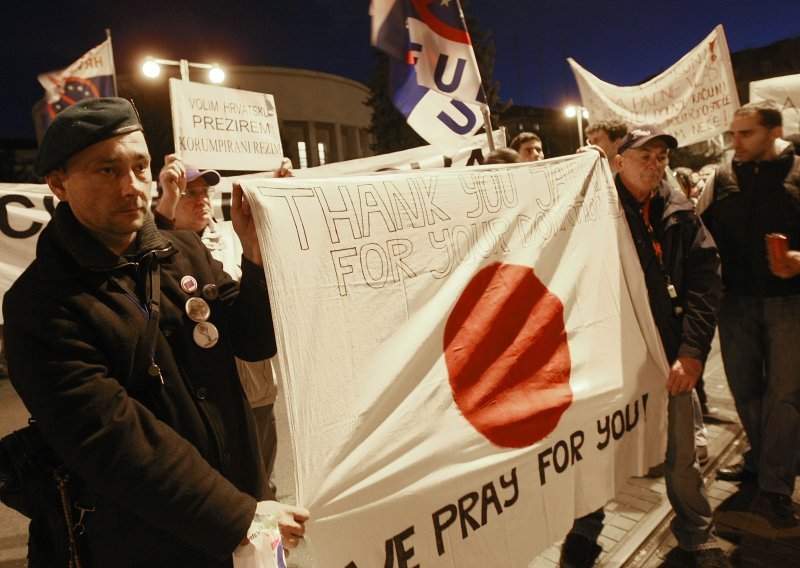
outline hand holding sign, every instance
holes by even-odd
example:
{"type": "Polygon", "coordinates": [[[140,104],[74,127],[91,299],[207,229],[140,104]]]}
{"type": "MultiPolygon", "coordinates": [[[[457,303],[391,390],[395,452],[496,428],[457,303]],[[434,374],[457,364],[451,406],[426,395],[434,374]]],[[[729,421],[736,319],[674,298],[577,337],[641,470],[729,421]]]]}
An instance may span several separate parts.
{"type": "Polygon", "coordinates": [[[249,202],[245,198],[240,184],[235,182],[232,186],[231,213],[231,218],[234,229],[241,242],[243,250],[243,255],[245,258],[258,266],[263,266],[259,243],[256,231],[256,222],[251,210],[249,202]]]}
{"type": "Polygon", "coordinates": [[[176,154],[170,154],[165,157],[165,163],[159,174],[159,185],[163,190],[156,207],[156,211],[167,219],[174,219],[177,205],[181,195],[185,190],[187,181],[186,178],[186,169],[180,157],[176,154]]]}

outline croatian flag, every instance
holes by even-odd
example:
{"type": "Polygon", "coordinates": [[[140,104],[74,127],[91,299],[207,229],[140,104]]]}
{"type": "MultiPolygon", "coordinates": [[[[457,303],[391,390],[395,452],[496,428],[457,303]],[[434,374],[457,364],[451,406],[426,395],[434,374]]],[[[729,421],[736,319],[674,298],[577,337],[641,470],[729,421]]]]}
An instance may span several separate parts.
{"type": "Polygon", "coordinates": [[[115,96],[113,55],[110,36],[104,42],[90,50],[69,66],[61,70],[40,74],[37,78],[45,90],[45,97],[36,105],[34,112],[37,129],[43,132],[59,112],[78,101],[86,98],[115,96]]]}
{"type": "Polygon", "coordinates": [[[482,126],[482,109],[486,103],[476,59],[458,0],[373,0],[370,11],[372,18],[372,44],[390,55],[390,86],[394,105],[407,119],[410,126],[429,143],[439,147],[450,148],[459,146],[482,126]]]}

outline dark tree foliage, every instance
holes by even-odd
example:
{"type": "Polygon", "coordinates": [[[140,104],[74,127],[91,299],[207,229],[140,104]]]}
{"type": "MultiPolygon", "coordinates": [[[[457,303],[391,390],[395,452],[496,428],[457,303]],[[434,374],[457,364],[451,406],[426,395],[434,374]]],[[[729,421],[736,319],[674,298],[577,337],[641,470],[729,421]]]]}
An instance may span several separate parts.
{"type": "MultiPolygon", "coordinates": [[[[376,63],[369,82],[370,96],[365,103],[373,109],[369,131],[374,136],[373,150],[378,153],[388,153],[422,145],[426,142],[410,127],[400,112],[393,106],[389,89],[389,59],[386,54],[375,49],[376,63]]],[[[474,49],[493,123],[497,122],[497,115],[507,107],[509,103],[501,103],[499,97],[500,83],[493,80],[494,59],[496,50],[491,31],[482,31],[478,20],[468,14],[468,1],[464,0],[461,4],[474,49]]]]}
{"type": "Polygon", "coordinates": [[[373,109],[369,131],[373,136],[372,150],[380,154],[387,153],[422,145],[426,142],[408,125],[404,116],[394,107],[389,90],[389,57],[383,52],[373,48],[376,61],[369,83],[370,95],[365,103],[373,109]]]}

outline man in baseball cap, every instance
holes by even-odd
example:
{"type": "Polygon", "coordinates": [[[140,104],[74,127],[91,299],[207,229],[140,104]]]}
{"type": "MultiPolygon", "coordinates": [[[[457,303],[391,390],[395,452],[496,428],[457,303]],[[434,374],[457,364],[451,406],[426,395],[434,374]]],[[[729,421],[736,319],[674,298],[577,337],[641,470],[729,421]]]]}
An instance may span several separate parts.
{"type": "Polygon", "coordinates": [[[653,140],[663,140],[668,149],[675,149],[679,146],[677,139],[666,133],[658,127],[654,125],[641,125],[633,128],[623,137],[617,150],[617,154],[621,154],[626,150],[630,148],[640,148],[653,140]]]}
{"type": "Polygon", "coordinates": [[[189,230],[202,235],[206,229],[214,223],[213,211],[211,202],[221,178],[220,174],[214,170],[201,170],[197,168],[185,166],[177,155],[172,154],[165,157],[165,163],[159,175],[158,193],[160,197],[154,211],[158,228],[189,230]]]}
{"type": "MultiPolygon", "coordinates": [[[[60,201],[38,241],[36,259],[7,292],[3,300],[4,336],[10,380],[34,419],[37,430],[71,473],[67,492],[77,485],[87,514],[80,517],[83,529],[70,549],[70,565],[79,565],[79,555],[86,552],[95,566],[219,566],[230,562],[232,552],[246,540],[256,513],[276,515],[287,547],[295,546],[304,531],[307,510],[275,502],[264,472],[251,412],[242,396],[233,356],[254,362],[272,356],[276,349],[262,262],[253,220],[240,188],[234,188],[231,207],[232,225],[247,246],[242,258],[242,276],[239,284],[222,272],[196,237],[183,232],[159,233],[148,208],[151,180],[149,152],[135,108],[124,98],[85,99],[58,114],[43,138],[35,168],[60,201]]],[[[53,536],[48,515],[32,518],[28,553],[31,566],[65,566],[67,534],[53,536]]],[[[65,505],[67,516],[78,513],[65,505]]],[[[60,499],[51,505],[61,511],[60,499]]]]}
{"type": "MultiPolygon", "coordinates": [[[[691,557],[693,567],[724,568],[730,566],[714,535],[711,509],[696,459],[692,391],[702,371],[714,335],[721,288],[720,262],[716,246],[696,213],[692,202],[663,179],[670,151],[678,146],[677,140],[653,124],[632,127],[622,140],[614,158],[616,167],[615,185],[644,275],[650,307],[670,366],[664,387],[669,392],[667,450],[664,463],[664,474],[669,500],[675,512],[671,527],[679,546],[691,557]]],[[[596,541],[602,528],[603,513],[601,509],[576,520],[562,547],[561,567],[592,567],[601,550],[596,541]]]]}

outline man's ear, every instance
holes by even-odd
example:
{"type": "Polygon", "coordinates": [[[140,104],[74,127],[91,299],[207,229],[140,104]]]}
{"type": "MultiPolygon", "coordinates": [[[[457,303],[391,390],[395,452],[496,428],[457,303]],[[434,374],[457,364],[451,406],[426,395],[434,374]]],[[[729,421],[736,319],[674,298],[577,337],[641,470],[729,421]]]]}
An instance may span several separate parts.
{"type": "Polygon", "coordinates": [[[46,182],[51,190],[60,201],[68,201],[66,190],[64,184],[66,176],[65,172],[59,169],[52,172],[45,177],[46,182]]]}
{"type": "Polygon", "coordinates": [[[615,170],[617,171],[621,170],[622,158],[621,154],[617,154],[614,156],[614,160],[615,170]]]}

